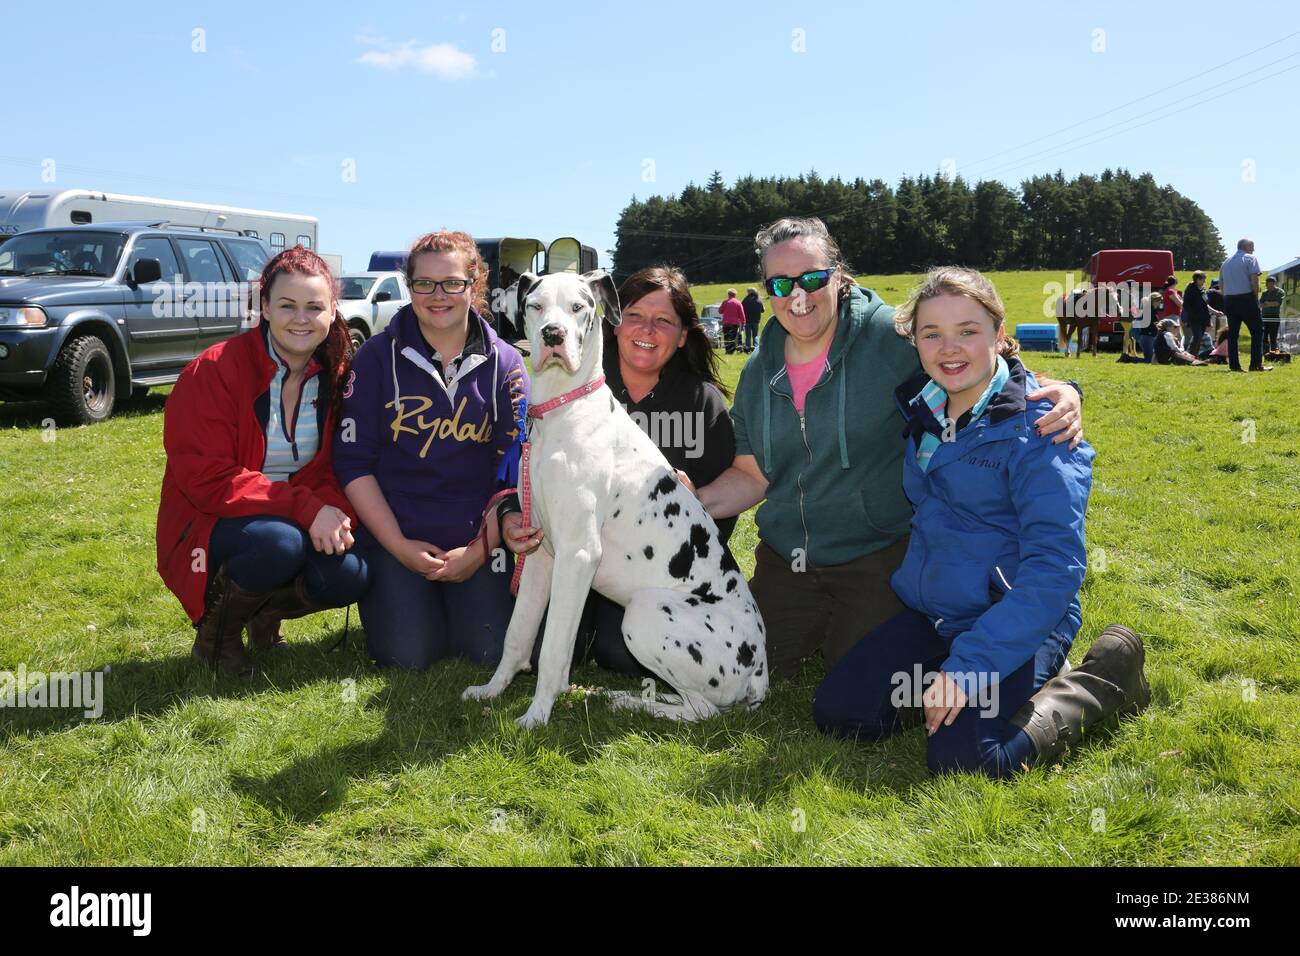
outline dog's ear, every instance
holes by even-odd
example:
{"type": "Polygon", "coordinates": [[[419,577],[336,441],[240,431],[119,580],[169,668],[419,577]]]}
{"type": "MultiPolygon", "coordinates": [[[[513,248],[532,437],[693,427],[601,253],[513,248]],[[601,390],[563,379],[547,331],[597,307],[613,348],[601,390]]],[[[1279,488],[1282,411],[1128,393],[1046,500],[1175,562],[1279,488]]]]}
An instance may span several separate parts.
{"type": "Polygon", "coordinates": [[[618,298],[617,288],[612,277],[603,270],[598,269],[583,274],[582,277],[587,283],[598,303],[603,303],[605,311],[604,318],[611,326],[618,326],[621,322],[621,310],[618,298]]]}
{"type": "Polygon", "coordinates": [[[517,326],[521,331],[525,329],[525,300],[529,292],[539,279],[537,275],[531,272],[524,272],[517,281],[518,286],[516,294],[516,312],[515,321],[517,326]]]}

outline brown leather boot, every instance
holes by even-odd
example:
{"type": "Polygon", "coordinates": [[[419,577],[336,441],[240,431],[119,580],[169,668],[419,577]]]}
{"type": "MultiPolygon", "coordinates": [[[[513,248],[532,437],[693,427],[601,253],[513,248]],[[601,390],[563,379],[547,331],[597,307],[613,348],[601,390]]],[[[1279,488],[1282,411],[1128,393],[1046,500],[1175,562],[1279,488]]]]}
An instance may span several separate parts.
{"type": "Polygon", "coordinates": [[[316,603],[308,596],[304,577],[300,574],[293,581],[271,593],[266,603],[247,624],[250,646],[260,650],[272,649],[286,645],[280,625],[282,621],[296,619],[325,609],[329,606],[316,603]]]}
{"type": "Polygon", "coordinates": [[[1150,703],[1150,690],[1143,673],[1144,645],[1134,632],[1120,625],[1110,625],[1097,638],[1078,667],[1054,677],[1041,687],[1011,720],[1031,737],[1037,753],[1034,765],[1051,764],[1081,739],[1085,731],[1109,718],[1134,715],[1150,703]]]}
{"type": "Polygon", "coordinates": [[[205,613],[196,628],[196,638],[192,651],[192,656],[225,675],[247,678],[252,677],[256,670],[246,651],[243,641],[243,627],[267,600],[269,593],[249,593],[240,588],[231,580],[224,566],[217,571],[209,585],[205,613]]]}

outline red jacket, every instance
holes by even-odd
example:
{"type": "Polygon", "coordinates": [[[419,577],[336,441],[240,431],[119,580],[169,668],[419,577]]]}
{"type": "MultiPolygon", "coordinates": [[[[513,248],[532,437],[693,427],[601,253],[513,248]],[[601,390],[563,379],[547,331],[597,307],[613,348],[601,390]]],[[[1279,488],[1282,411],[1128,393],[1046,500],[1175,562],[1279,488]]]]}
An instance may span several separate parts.
{"type": "Polygon", "coordinates": [[[739,299],[733,298],[728,298],[721,303],[720,310],[723,317],[722,324],[728,326],[745,324],[745,315],[743,306],[739,299]]]}
{"type": "MultiPolygon", "coordinates": [[[[286,518],[307,531],[322,507],[330,504],[345,511],[357,527],[357,517],[338,485],[330,462],[334,421],[328,384],[322,380],[318,398],[320,446],[316,455],[286,482],[273,482],[260,471],[265,459],[270,382],[278,367],[266,349],[264,326],[259,326],[207,349],[183,370],[165,404],[163,444],[167,457],[156,528],[157,570],[167,587],[177,596],[191,620],[197,623],[203,614],[208,576],[207,548],[217,519],[261,515],[286,518]]],[[[306,369],[308,378],[322,370],[315,358],[306,369]]]]}

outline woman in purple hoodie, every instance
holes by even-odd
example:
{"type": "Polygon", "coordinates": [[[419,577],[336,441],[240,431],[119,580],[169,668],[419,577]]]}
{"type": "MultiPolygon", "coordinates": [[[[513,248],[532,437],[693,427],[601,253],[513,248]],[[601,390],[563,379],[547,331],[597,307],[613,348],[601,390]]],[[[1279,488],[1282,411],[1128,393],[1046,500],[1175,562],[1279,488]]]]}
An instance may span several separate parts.
{"type": "Polygon", "coordinates": [[[408,254],[406,272],[413,300],[357,352],[343,394],[343,410],[333,455],[335,474],[363,524],[358,540],[371,565],[371,588],[358,604],[370,655],[378,665],[421,670],[440,658],[455,654],[480,664],[497,662],[514,604],[509,589],[511,569],[500,552],[492,557],[501,537],[497,520],[486,521],[486,536],[478,536],[485,510],[496,491],[514,487],[525,424],[527,387],[521,354],[497,336],[485,319],[487,270],[470,235],[445,230],[419,238],[408,254]]]}

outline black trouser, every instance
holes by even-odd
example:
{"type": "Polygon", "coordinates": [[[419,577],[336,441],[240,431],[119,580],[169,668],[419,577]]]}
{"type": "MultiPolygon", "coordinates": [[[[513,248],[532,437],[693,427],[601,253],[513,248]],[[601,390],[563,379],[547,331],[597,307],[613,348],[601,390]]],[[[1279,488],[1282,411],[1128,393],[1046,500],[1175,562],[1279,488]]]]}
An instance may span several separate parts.
{"type": "Polygon", "coordinates": [[[738,345],[739,335],[742,327],[737,325],[723,325],[723,339],[725,352],[730,353],[734,353],[738,345]]]}
{"type": "Polygon", "coordinates": [[[1252,293],[1225,296],[1225,312],[1228,318],[1228,363],[1231,369],[1240,369],[1238,336],[1243,323],[1251,334],[1250,368],[1262,367],[1263,361],[1263,332],[1260,306],[1257,297],[1252,293]]]}
{"type": "Polygon", "coordinates": [[[1264,331],[1265,347],[1267,351],[1274,351],[1278,349],[1278,339],[1280,324],[1280,318],[1265,318],[1262,321],[1264,331]]]}

